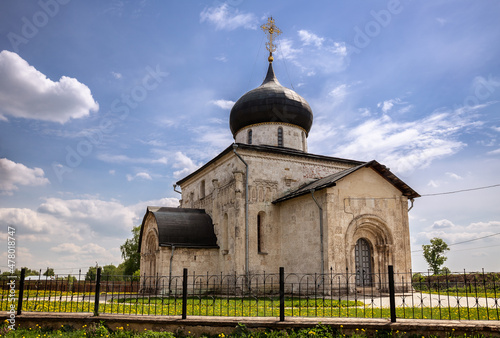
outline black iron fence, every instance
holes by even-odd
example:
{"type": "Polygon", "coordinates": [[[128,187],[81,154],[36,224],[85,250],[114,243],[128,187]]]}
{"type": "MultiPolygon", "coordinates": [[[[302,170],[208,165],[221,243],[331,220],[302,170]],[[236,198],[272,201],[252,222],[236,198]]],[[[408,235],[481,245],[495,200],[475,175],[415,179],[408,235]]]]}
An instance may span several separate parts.
{"type": "Polygon", "coordinates": [[[183,276],[104,276],[99,268],[94,280],[85,281],[69,277],[62,279],[26,279],[23,272],[20,278],[4,278],[0,280],[1,299],[0,310],[21,313],[25,311],[56,312],[87,312],[97,315],[104,313],[138,315],[199,316],[229,316],[278,317],[282,320],[289,316],[314,317],[354,317],[389,318],[394,322],[398,318],[466,320],[500,320],[500,274],[484,272],[436,275],[416,273],[395,274],[389,265],[387,274],[371,274],[365,276],[347,271],[341,273],[313,274],[286,273],[282,268],[277,274],[215,275],[189,273],[185,268],[183,276]]]}

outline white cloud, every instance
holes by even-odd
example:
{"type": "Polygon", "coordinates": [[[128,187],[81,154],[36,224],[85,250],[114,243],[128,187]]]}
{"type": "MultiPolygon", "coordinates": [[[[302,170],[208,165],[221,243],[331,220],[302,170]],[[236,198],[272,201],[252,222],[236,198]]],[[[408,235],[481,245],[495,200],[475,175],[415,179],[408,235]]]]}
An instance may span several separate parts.
{"type": "Polygon", "coordinates": [[[320,37],[315,34],[310,32],[306,30],[299,30],[298,33],[300,39],[304,45],[314,45],[318,48],[322,46],[322,45],[325,40],[325,38],[320,37]]]}
{"type": "Polygon", "coordinates": [[[330,91],[328,95],[332,97],[338,102],[342,102],[344,98],[347,94],[347,90],[348,86],[347,84],[341,84],[330,91]]]}
{"type": "Polygon", "coordinates": [[[429,186],[433,188],[436,188],[440,186],[440,182],[433,180],[432,180],[428,182],[427,186],[429,186]]]}
{"type": "Polygon", "coordinates": [[[489,231],[497,233],[500,228],[500,221],[491,221],[487,222],[475,222],[468,225],[466,229],[468,230],[477,231],[489,231]]]}
{"type": "Polygon", "coordinates": [[[368,117],[372,115],[371,111],[369,110],[371,109],[365,108],[359,108],[358,111],[362,117],[368,117]]]}
{"type": "Polygon", "coordinates": [[[115,201],[105,201],[97,199],[79,199],[65,200],[57,198],[49,198],[39,206],[37,212],[39,214],[50,215],[58,219],[58,223],[70,228],[70,229],[84,233],[90,232],[95,235],[114,236],[118,236],[128,234],[129,229],[133,226],[134,213],[129,210],[120,203],[115,201]]]}
{"type": "Polygon", "coordinates": [[[127,181],[131,181],[136,179],[151,180],[152,180],[152,178],[149,173],[144,172],[140,172],[134,175],[126,175],[127,179],[127,181]]]}
{"type": "Polygon", "coordinates": [[[48,184],[49,180],[44,177],[44,171],[40,168],[35,168],[31,169],[20,163],[16,163],[5,158],[0,158],[0,192],[10,195],[13,191],[18,190],[18,185],[29,186],[39,186],[48,184]]]}
{"type": "Polygon", "coordinates": [[[169,207],[179,207],[179,199],[175,198],[161,198],[163,199],[145,201],[126,207],[130,210],[136,215],[135,222],[135,224],[140,224],[148,206],[169,207]]]}
{"type": "Polygon", "coordinates": [[[500,153],[500,148],[492,151],[487,152],[488,155],[499,155],[500,153]]]}
{"type": "Polygon", "coordinates": [[[16,228],[16,232],[20,235],[38,234],[45,235],[49,235],[57,231],[57,227],[52,222],[55,220],[51,217],[46,215],[42,215],[30,209],[24,208],[0,208],[0,226],[5,229],[9,226],[16,228]]]}
{"type": "Polygon", "coordinates": [[[446,219],[441,220],[435,221],[431,227],[431,229],[441,229],[454,228],[455,226],[452,222],[446,219]]]}
{"type": "Polygon", "coordinates": [[[436,20],[441,26],[443,26],[449,21],[443,18],[437,17],[436,20]]]}
{"type": "Polygon", "coordinates": [[[211,100],[209,103],[217,106],[223,109],[231,109],[235,103],[234,101],[228,100],[218,99],[220,100],[211,100]]]}
{"type": "Polygon", "coordinates": [[[50,249],[52,251],[58,253],[62,253],[76,255],[89,255],[93,256],[98,257],[106,253],[106,249],[96,244],[92,243],[87,244],[80,246],[73,243],[65,242],[67,243],[62,243],[50,249]]]}
{"type": "Polygon", "coordinates": [[[219,150],[225,148],[230,145],[234,141],[228,128],[226,127],[219,128],[211,126],[201,126],[192,130],[197,133],[196,141],[206,145],[210,148],[216,148],[219,150]]]}
{"type": "Polygon", "coordinates": [[[30,65],[16,53],[4,50],[0,52],[0,118],[5,119],[5,114],[15,117],[41,120],[64,123],[72,118],[76,119],[88,116],[91,111],[96,111],[100,108],[93,98],[89,88],[74,78],[63,76],[56,82],[49,79],[43,74],[30,65]]]}
{"type": "Polygon", "coordinates": [[[394,103],[393,104],[392,100],[388,100],[390,101],[385,101],[382,103],[380,103],[376,106],[381,107],[381,108],[384,113],[387,113],[393,107],[394,103]]]}
{"type": "Polygon", "coordinates": [[[319,36],[307,30],[299,30],[298,32],[300,47],[295,47],[292,39],[283,39],[278,41],[278,49],[276,55],[291,61],[296,66],[304,73],[309,76],[319,73],[323,74],[327,74],[345,69],[348,63],[348,54],[345,42],[337,42],[327,38],[319,36]]]}
{"type": "MultiPolygon", "coordinates": [[[[395,106],[393,105],[399,105],[404,104],[407,102],[403,102],[400,98],[394,98],[396,99],[392,99],[381,102],[377,104],[377,107],[381,108],[382,112],[385,114],[389,111],[395,106]]],[[[411,105],[406,107],[401,108],[398,112],[403,113],[405,113],[409,111],[412,107],[411,105]]]]}
{"type": "Polygon", "coordinates": [[[227,62],[228,61],[226,56],[222,55],[215,58],[217,61],[223,62],[227,62]]]}
{"type": "Polygon", "coordinates": [[[337,126],[327,123],[323,121],[317,121],[317,123],[313,125],[312,129],[308,136],[308,145],[310,149],[311,148],[309,145],[313,145],[312,151],[314,151],[314,145],[317,144],[322,144],[326,140],[333,137],[337,134],[336,129],[337,131],[337,126]]]}
{"type": "Polygon", "coordinates": [[[255,15],[251,13],[243,13],[239,11],[239,10],[229,6],[226,2],[217,7],[209,7],[204,9],[200,14],[200,22],[204,22],[206,21],[214,25],[215,25],[216,30],[233,30],[242,27],[248,29],[257,29],[257,19],[255,15]]]}
{"type": "Polygon", "coordinates": [[[194,163],[193,160],[181,152],[176,152],[175,155],[175,163],[173,164],[173,168],[182,169],[174,172],[174,177],[177,178],[181,178],[193,172],[198,169],[201,165],[197,164],[194,163]]]}
{"type": "Polygon", "coordinates": [[[451,178],[457,180],[461,180],[464,178],[459,175],[451,172],[446,172],[446,175],[451,178]]]}
{"type": "Polygon", "coordinates": [[[219,124],[219,125],[223,124],[227,124],[227,119],[215,118],[210,118],[209,117],[208,122],[215,124],[219,124]]]}
{"type": "Polygon", "coordinates": [[[111,175],[115,175],[116,171],[117,170],[109,170],[109,174],[111,175]]]}
{"type": "Polygon", "coordinates": [[[473,127],[477,124],[469,120],[470,116],[463,116],[451,111],[443,112],[439,111],[427,117],[411,122],[396,122],[387,115],[365,121],[359,125],[348,129],[345,136],[340,138],[348,141],[344,145],[336,146],[340,151],[335,155],[368,160],[375,158],[379,161],[391,167],[395,172],[404,173],[410,172],[417,168],[427,167],[433,160],[454,154],[467,145],[458,140],[458,135],[469,127],[473,127]]]}
{"type": "Polygon", "coordinates": [[[131,158],[125,155],[116,155],[102,154],[98,154],[97,157],[100,160],[109,163],[118,163],[141,164],[167,164],[169,160],[165,157],[157,158],[158,159],[138,158],[131,158]]]}
{"type": "Polygon", "coordinates": [[[117,72],[113,72],[113,70],[111,73],[114,78],[116,79],[120,79],[122,78],[122,74],[117,72]]]}

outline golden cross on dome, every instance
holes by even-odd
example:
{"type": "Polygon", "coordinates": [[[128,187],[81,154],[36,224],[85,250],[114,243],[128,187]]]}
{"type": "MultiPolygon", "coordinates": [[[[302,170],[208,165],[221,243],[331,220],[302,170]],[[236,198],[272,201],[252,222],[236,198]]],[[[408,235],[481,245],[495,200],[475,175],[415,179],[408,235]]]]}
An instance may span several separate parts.
{"type": "Polygon", "coordinates": [[[272,52],[276,51],[276,46],[274,43],[274,39],[279,35],[282,33],[279,28],[275,25],[273,17],[269,17],[267,23],[261,26],[261,28],[266,34],[268,36],[268,40],[269,40],[266,44],[266,49],[270,52],[268,60],[270,62],[274,61],[273,60],[272,52]]]}

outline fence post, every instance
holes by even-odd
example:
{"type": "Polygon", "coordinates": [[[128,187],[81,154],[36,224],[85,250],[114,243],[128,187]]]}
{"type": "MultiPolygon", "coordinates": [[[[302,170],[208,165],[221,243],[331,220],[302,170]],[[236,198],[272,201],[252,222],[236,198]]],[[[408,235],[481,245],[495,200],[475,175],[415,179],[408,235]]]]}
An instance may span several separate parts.
{"type": "Polygon", "coordinates": [[[389,264],[388,269],[388,278],[389,286],[390,306],[390,312],[391,322],[394,323],[396,322],[396,315],[395,294],[394,275],[393,266],[389,264]]]}
{"type": "Polygon", "coordinates": [[[19,288],[19,294],[17,310],[17,315],[21,315],[22,312],[23,300],[24,283],[25,279],[26,268],[22,268],[21,272],[19,288]]]}
{"type": "Polygon", "coordinates": [[[95,293],[94,312],[94,316],[98,316],[99,314],[99,307],[100,291],[101,271],[101,267],[98,267],[96,273],[96,278],[95,293]]]}
{"type": "Polygon", "coordinates": [[[188,269],[186,268],[183,269],[182,293],[182,297],[183,301],[182,306],[182,319],[186,319],[187,315],[187,294],[188,274],[188,269]]]}
{"type": "Polygon", "coordinates": [[[285,301],[284,294],[285,290],[284,285],[284,267],[280,267],[279,270],[279,287],[280,307],[280,321],[284,321],[285,319],[285,301]]]}

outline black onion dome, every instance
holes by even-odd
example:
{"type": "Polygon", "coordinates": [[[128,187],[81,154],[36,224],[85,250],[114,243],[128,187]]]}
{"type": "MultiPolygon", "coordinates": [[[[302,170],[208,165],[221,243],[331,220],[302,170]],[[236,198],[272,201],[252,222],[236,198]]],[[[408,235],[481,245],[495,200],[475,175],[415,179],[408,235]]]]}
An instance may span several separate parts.
{"type": "Polygon", "coordinates": [[[294,91],[281,85],[278,81],[273,70],[272,63],[270,63],[266,77],[260,86],[246,93],[236,102],[231,110],[230,117],[230,128],[233,136],[240,130],[247,126],[260,123],[271,122],[285,123],[299,126],[309,133],[313,120],[313,114],[308,102],[294,91]]]}

